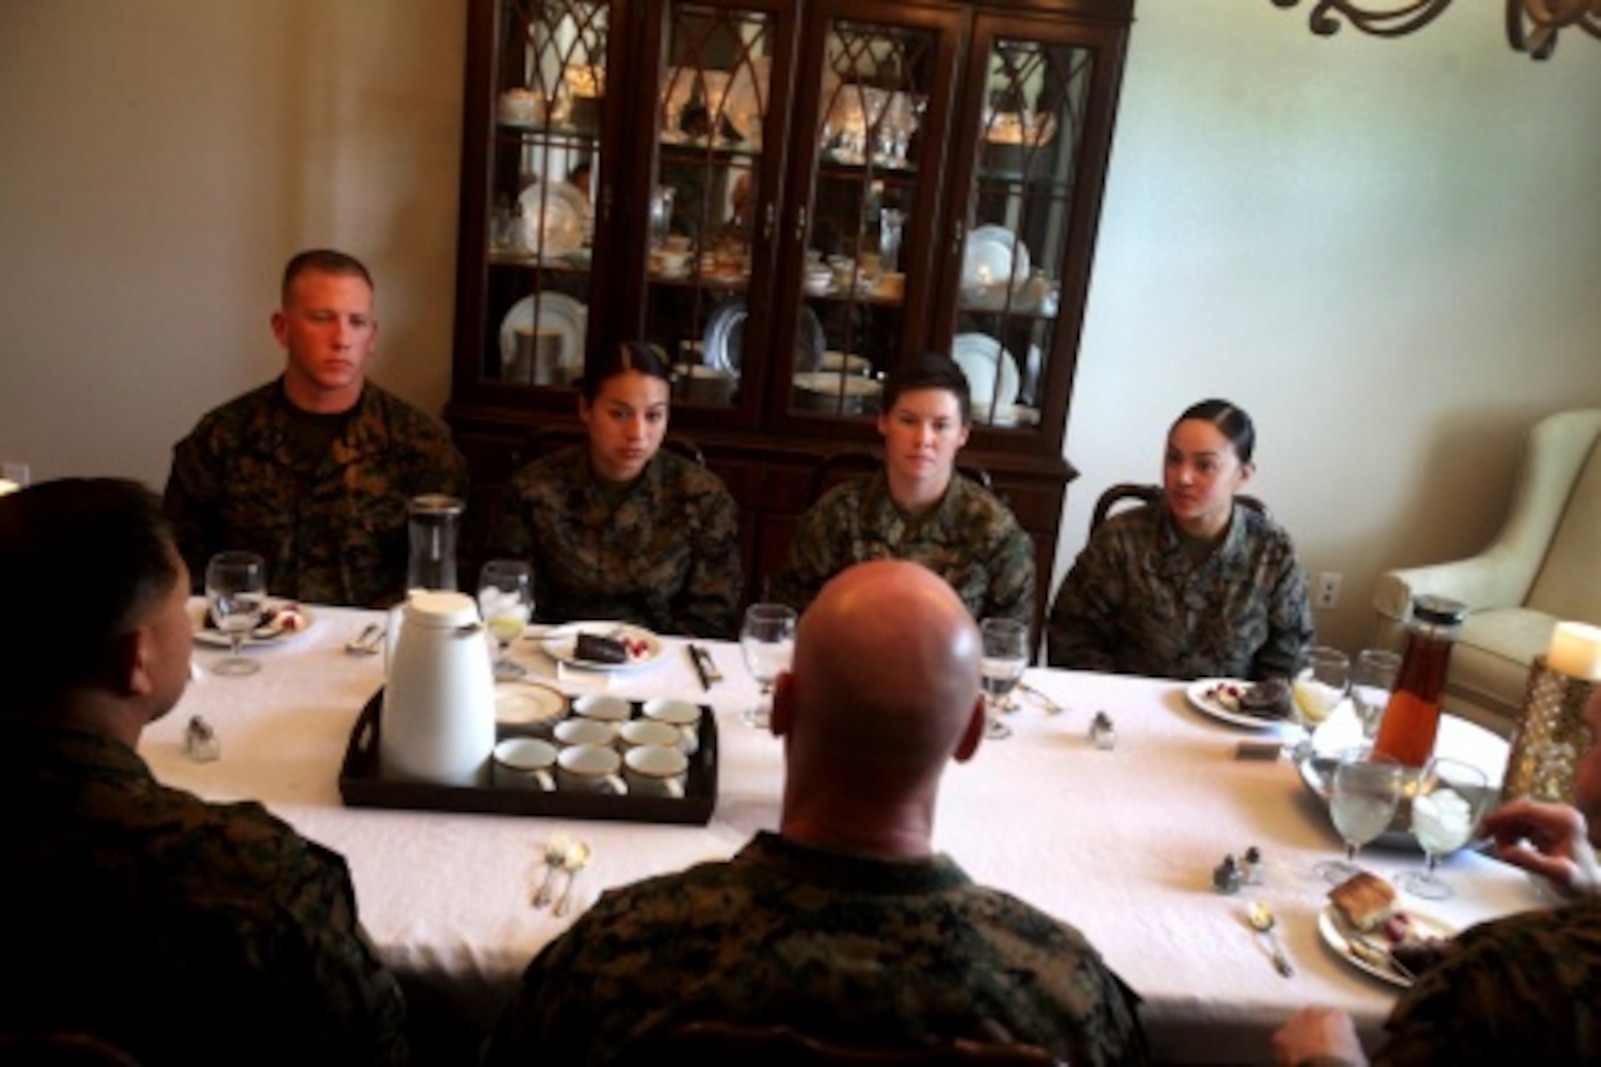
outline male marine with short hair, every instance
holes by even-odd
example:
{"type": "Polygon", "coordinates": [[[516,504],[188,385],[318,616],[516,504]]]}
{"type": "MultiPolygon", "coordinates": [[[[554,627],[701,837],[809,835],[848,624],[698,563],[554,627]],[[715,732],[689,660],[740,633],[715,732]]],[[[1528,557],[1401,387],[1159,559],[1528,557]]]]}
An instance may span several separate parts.
{"type": "Polygon", "coordinates": [[[274,335],[287,354],[283,376],[210,412],[175,449],[164,503],[197,589],[210,556],[228,549],[251,549],[265,558],[270,592],[289,599],[354,606],[386,606],[404,595],[407,555],[407,504],[413,496],[434,493],[465,497],[467,467],[442,424],[367,380],[366,372],[378,335],[372,278],[364,265],[346,253],[319,249],[299,253],[285,266],[280,309],[271,317],[274,335]]]}

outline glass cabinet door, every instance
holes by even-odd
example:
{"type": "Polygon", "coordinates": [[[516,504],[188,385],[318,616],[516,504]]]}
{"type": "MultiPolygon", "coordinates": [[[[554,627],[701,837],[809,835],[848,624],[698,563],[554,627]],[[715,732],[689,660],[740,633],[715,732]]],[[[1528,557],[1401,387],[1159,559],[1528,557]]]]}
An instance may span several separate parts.
{"type": "Polygon", "coordinates": [[[1004,24],[995,33],[977,33],[976,81],[979,88],[966,113],[976,147],[957,223],[962,245],[951,352],[972,383],[975,424],[1024,429],[1039,426],[1053,355],[1070,362],[1077,344],[1078,314],[1063,315],[1063,273],[1073,269],[1069,250],[1075,235],[1075,211],[1084,183],[1082,152],[1094,73],[1095,49],[1015,34],[1016,25],[1004,24]],[[1059,335],[1059,323],[1066,323],[1066,335],[1059,335]]]}
{"type": "Polygon", "coordinates": [[[931,291],[930,240],[935,222],[947,97],[954,72],[958,17],[954,12],[861,2],[830,5],[819,34],[807,42],[796,91],[808,101],[795,123],[812,135],[796,138],[810,181],[798,183],[795,229],[802,242],[785,283],[786,303],[795,308],[795,357],[787,367],[786,413],[791,416],[870,416],[876,413],[881,378],[901,357],[924,345],[924,305],[931,291]]]}
{"type": "Polygon", "coordinates": [[[582,373],[589,323],[596,196],[607,160],[601,150],[611,11],[609,4],[590,0],[500,0],[493,74],[496,96],[486,202],[487,269],[482,377],[487,381],[536,386],[568,386],[582,373]]]}
{"type": "Polygon", "coordinates": [[[758,295],[771,269],[772,205],[779,177],[765,150],[783,126],[775,100],[775,62],[781,29],[777,13],[752,8],[694,3],[668,3],[663,20],[656,107],[654,179],[647,198],[645,338],[675,365],[675,402],[694,408],[744,408],[752,419],[763,380],[760,349],[752,340],[766,334],[772,304],[758,295]]]}

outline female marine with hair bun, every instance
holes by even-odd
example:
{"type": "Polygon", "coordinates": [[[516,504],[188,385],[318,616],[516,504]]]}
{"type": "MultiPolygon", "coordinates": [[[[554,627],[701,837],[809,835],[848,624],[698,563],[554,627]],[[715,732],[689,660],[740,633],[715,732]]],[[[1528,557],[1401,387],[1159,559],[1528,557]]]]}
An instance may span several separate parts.
{"type": "Polygon", "coordinates": [[[590,362],[580,386],[579,412],[588,440],[534,461],[513,475],[504,492],[489,545],[492,556],[527,560],[533,568],[536,618],[555,623],[589,619],[629,622],[663,633],[732,639],[742,588],[736,504],[719,477],[690,460],[661,447],[668,424],[671,376],[661,357],[645,343],[629,342],[590,362]]]}
{"type": "Polygon", "coordinates": [[[1234,499],[1254,472],[1255,429],[1247,412],[1226,401],[1213,399],[1193,405],[1170,428],[1166,446],[1162,496],[1159,502],[1113,516],[1095,530],[1058,591],[1047,627],[1049,663],[1056,667],[1185,679],[1224,677],[1256,680],[1292,676],[1313,645],[1314,631],[1306,578],[1288,534],[1267,515],[1234,499]]]}

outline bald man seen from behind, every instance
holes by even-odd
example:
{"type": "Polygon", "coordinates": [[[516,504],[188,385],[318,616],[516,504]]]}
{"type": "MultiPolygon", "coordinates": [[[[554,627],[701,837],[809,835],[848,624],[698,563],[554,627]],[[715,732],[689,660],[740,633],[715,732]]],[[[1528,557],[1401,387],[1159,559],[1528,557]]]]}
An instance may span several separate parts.
{"type": "Polygon", "coordinates": [[[799,622],[793,670],[778,679],[772,727],[784,742],[786,777],[778,832],[761,831],[728,862],[712,862],[608,892],[571,929],[534,957],[489,1046],[487,1065],[626,1062],[686,1023],[786,1024],[813,1038],[859,1045],[929,1045],[957,1040],[1034,1045],[1076,1065],[1145,1063],[1149,1057],[1133,994],[1078,931],[999,890],[979,886],[931,844],[941,776],[948,762],[971,759],[983,736],[979,633],[964,605],[942,579],[913,562],[877,561],[849,567],[826,585],[799,622]]]}

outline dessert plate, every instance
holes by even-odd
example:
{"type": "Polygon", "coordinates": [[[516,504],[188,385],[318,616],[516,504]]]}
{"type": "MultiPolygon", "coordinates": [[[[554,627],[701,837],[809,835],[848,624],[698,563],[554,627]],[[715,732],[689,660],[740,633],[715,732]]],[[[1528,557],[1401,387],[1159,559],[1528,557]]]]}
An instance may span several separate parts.
{"type": "Polygon", "coordinates": [[[1248,729],[1261,730],[1272,729],[1290,720],[1282,718],[1268,718],[1249,714],[1229,707],[1211,695],[1211,691],[1222,685],[1233,685],[1243,689],[1254,683],[1245,680],[1226,678],[1205,678],[1193,682],[1186,688],[1185,695],[1192,707],[1210,717],[1228,724],[1248,729]]]}
{"type": "Polygon", "coordinates": [[[548,655],[562,663],[590,670],[613,671],[631,671],[653,666],[662,657],[663,647],[657,635],[645,628],[613,621],[585,620],[570,623],[556,627],[547,632],[541,640],[541,646],[548,655]],[[642,645],[645,650],[637,655],[631,652],[626,663],[608,663],[577,657],[575,649],[579,633],[587,633],[642,645]]]}
{"type": "MultiPolygon", "coordinates": [[[[228,635],[219,630],[204,625],[207,610],[205,598],[195,597],[186,602],[193,627],[193,639],[196,644],[225,649],[232,647],[228,635]]],[[[303,605],[298,605],[299,614],[305,619],[306,626],[297,630],[268,627],[259,627],[246,635],[241,647],[276,644],[307,632],[315,622],[314,613],[303,605]]],[[[282,608],[294,602],[269,598],[266,605],[270,609],[282,608]]]]}
{"type": "MultiPolygon", "coordinates": [[[[1364,935],[1347,932],[1346,925],[1336,912],[1333,904],[1327,904],[1318,915],[1318,930],[1325,944],[1338,956],[1350,965],[1399,988],[1410,988],[1413,980],[1387,960],[1388,951],[1383,935],[1364,935]],[[1357,952],[1351,944],[1354,939],[1364,941],[1375,950],[1371,958],[1357,952]]],[[[1441,920],[1421,914],[1409,908],[1405,910],[1420,937],[1448,939],[1456,934],[1456,929],[1441,920]]]]}

